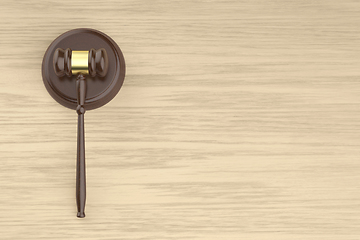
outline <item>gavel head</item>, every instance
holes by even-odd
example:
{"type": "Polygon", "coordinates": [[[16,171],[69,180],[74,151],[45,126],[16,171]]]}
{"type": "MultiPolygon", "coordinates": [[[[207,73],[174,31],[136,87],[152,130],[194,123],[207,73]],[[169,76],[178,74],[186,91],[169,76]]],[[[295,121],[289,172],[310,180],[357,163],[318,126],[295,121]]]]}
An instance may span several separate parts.
{"type": "Polygon", "coordinates": [[[97,50],[91,49],[88,51],[73,51],[69,48],[65,49],[57,48],[55,51],[53,59],[53,64],[55,72],[58,77],[68,76],[69,77],[73,75],[80,74],[89,75],[92,77],[98,76],[103,77],[107,74],[108,68],[108,57],[105,49],[103,48],[97,50]]]}

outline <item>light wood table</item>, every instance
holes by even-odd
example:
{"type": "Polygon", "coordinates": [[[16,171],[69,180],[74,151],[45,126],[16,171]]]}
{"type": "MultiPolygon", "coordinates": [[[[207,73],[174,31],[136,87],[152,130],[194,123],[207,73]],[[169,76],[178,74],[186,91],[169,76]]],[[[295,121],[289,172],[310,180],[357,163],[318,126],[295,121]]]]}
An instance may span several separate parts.
{"type": "Polygon", "coordinates": [[[94,1],[47,1],[1,0],[0,8],[0,239],[141,239],[145,240],[174,239],[208,240],[215,239],[269,239],[360,240],[360,1],[338,1],[239,1],[191,0],[177,1],[94,1]],[[100,30],[112,37],[123,51],[127,66],[125,82],[118,95],[106,106],[86,113],[87,200],[85,220],[76,218],[75,189],[76,134],[77,114],[53,101],[44,86],[41,75],[42,57],[49,44],[59,35],[69,29],[87,27],[100,30]]]}

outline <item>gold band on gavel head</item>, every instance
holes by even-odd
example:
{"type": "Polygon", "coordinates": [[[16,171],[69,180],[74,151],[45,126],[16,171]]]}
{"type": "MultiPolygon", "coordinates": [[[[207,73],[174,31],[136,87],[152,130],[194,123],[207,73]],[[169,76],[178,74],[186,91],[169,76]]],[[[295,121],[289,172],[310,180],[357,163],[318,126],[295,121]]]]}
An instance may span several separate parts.
{"type": "Polygon", "coordinates": [[[88,65],[88,63],[89,51],[72,51],[71,62],[72,75],[81,74],[89,74],[88,65]]]}

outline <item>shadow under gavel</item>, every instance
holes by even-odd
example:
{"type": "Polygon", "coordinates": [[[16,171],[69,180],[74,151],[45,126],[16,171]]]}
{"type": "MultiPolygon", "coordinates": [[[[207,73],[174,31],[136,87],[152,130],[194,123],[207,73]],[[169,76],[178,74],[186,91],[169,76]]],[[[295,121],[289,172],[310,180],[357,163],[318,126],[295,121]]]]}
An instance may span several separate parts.
{"type": "Polygon", "coordinates": [[[77,75],[75,87],[76,87],[77,97],[77,106],[76,111],[78,115],[77,153],[76,184],[76,191],[77,211],[78,209],[77,217],[81,218],[85,218],[86,185],[85,160],[85,144],[84,121],[86,95],[87,89],[85,76],[88,75],[92,77],[98,76],[102,77],[106,76],[108,69],[108,57],[105,49],[102,48],[97,50],[91,49],[88,51],[72,51],[70,48],[64,49],[59,48],[55,50],[53,61],[53,64],[56,75],[59,77],[77,75]]]}

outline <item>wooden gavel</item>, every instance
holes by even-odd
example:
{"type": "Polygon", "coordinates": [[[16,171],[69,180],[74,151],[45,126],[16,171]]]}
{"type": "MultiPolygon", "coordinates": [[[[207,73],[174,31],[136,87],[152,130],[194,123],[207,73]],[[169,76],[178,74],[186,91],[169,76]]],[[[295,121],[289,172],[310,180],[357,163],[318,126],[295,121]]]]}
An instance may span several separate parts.
{"type": "Polygon", "coordinates": [[[86,83],[85,74],[93,77],[97,76],[102,77],[106,76],[108,69],[108,57],[105,49],[103,48],[97,50],[91,49],[88,51],[73,51],[69,48],[65,49],[57,48],[54,53],[53,62],[55,73],[58,77],[63,77],[65,76],[70,77],[73,75],[77,75],[76,81],[77,103],[76,111],[78,115],[78,124],[77,147],[77,157],[76,180],[76,191],[77,211],[78,209],[77,217],[81,218],[85,217],[86,185],[85,160],[85,144],[84,121],[86,93],[86,83]]]}

